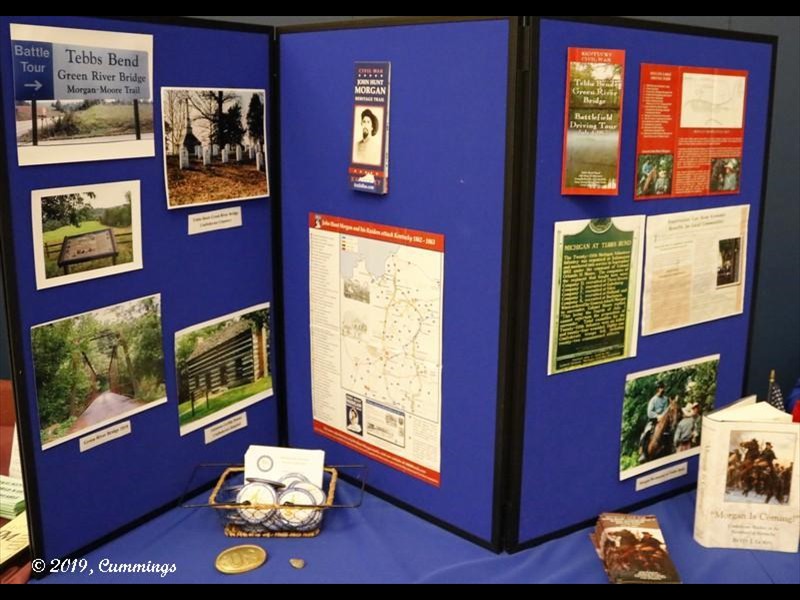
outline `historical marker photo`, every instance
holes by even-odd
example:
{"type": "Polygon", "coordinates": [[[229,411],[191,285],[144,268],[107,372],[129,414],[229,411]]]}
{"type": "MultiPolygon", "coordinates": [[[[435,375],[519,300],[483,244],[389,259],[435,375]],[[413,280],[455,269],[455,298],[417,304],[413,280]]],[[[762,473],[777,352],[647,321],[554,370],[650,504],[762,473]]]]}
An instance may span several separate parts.
{"type": "Polygon", "coordinates": [[[10,30],[13,71],[17,150],[19,166],[155,156],[152,92],[152,35],[147,35],[17,24],[11,24],[10,30]]]}
{"type": "Polygon", "coordinates": [[[34,190],[31,199],[34,257],[37,289],[43,289],[136,270],[143,268],[141,241],[140,181],[135,180],[108,183],[34,190]]]}
{"type": "Polygon", "coordinates": [[[560,373],[636,356],[645,217],[641,215],[556,222],[554,235],[550,339],[548,375],[560,373]]]}

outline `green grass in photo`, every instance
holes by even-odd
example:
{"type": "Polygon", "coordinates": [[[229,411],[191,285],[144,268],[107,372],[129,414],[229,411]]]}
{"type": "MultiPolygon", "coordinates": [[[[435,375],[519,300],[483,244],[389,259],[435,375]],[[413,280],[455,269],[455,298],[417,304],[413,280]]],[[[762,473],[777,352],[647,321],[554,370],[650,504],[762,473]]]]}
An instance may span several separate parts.
{"type": "Polygon", "coordinates": [[[210,396],[206,406],[205,397],[199,398],[195,401],[195,414],[191,414],[191,402],[187,401],[179,405],[180,426],[182,426],[212,414],[234,404],[270,389],[272,385],[272,376],[267,376],[247,385],[234,388],[216,396],[210,396]]]}
{"type": "MultiPolygon", "coordinates": [[[[46,277],[49,278],[64,275],[62,268],[58,265],[61,243],[65,237],[80,235],[109,228],[109,227],[96,220],[82,222],[79,227],[69,225],[50,231],[43,232],[46,277]]],[[[116,239],[118,254],[116,260],[117,265],[125,264],[133,261],[132,232],[132,227],[111,227],[116,239]]],[[[109,258],[95,260],[71,265],[70,273],[82,272],[110,266],[113,261],[109,258]]]]}

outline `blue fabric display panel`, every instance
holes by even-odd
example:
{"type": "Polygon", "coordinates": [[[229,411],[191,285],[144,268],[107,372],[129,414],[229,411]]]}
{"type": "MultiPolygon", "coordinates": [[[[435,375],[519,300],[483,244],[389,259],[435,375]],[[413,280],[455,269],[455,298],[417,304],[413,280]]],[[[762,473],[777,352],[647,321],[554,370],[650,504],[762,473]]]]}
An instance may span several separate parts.
{"type": "MultiPolygon", "coordinates": [[[[34,553],[45,559],[67,556],[179,499],[199,463],[241,463],[249,443],[277,444],[277,416],[275,395],[246,408],[247,426],[206,444],[202,429],[180,436],[175,348],[175,332],[256,305],[274,302],[271,237],[273,202],[264,198],[208,206],[201,204],[182,210],[167,210],[164,167],[165,135],[162,124],[161,87],[266,90],[267,112],[271,103],[270,54],[271,29],[206,28],[201,26],[71,17],[2,17],[0,43],[7,174],[10,195],[3,203],[3,219],[10,221],[11,238],[4,240],[7,263],[8,293],[18,313],[12,327],[17,385],[23,395],[20,416],[29,496],[27,500],[34,531],[34,553]],[[12,52],[9,37],[9,23],[152,35],[152,78],[155,157],[19,166],[16,153],[12,52]],[[31,327],[154,294],[160,294],[165,378],[167,402],[129,417],[131,433],[81,453],[78,438],[42,450],[31,344],[31,327]],[[143,269],[37,291],[32,237],[31,190],[130,180],[140,180],[143,269]],[[187,236],[188,215],[240,206],[242,226],[187,236]]],[[[217,473],[194,481],[194,487],[208,483],[217,473]]]]}
{"type": "Polygon", "coordinates": [[[480,543],[497,546],[494,494],[496,479],[501,292],[508,102],[510,20],[489,20],[282,33],[279,37],[281,85],[281,167],[287,381],[288,430],[290,446],[324,448],[328,463],[368,464],[370,488],[480,543]],[[439,485],[421,480],[313,432],[309,287],[309,213],[444,235],[440,479],[439,485]],[[351,190],[347,186],[352,144],[354,65],[362,61],[391,62],[391,117],[389,193],[382,197],[351,190]]]}
{"type": "Polygon", "coordinates": [[[619,481],[621,413],[627,375],[710,355],[720,354],[716,393],[717,407],[741,398],[744,382],[760,227],[765,157],[769,123],[773,45],[763,40],[729,39],[722,33],[642,29],[639,24],[624,26],[544,18],[533,26],[538,29],[535,71],[538,113],[535,118],[535,178],[533,186],[533,249],[522,447],[518,529],[511,534],[511,545],[533,543],[593,518],[600,512],[619,510],[694,483],[697,475],[697,457],[688,458],[688,474],[637,492],[634,478],[619,481]],[[654,215],[749,204],[744,313],[652,335],[638,335],[638,353],[635,357],[547,376],[548,346],[553,268],[554,222],[632,215],[654,215]],[[741,189],[738,194],[634,201],[640,73],[642,63],[744,70],[748,72],[744,125],[741,189]],[[568,48],[613,49],[626,51],[618,196],[562,196],[560,185],[568,48]]]}
{"type": "MultiPolygon", "coordinates": [[[[620,434],[626,376],[702,357],[720,355],[714,400],[719,407],[742,396],[760,232],[775,46],[767,38],[579,18],[484,18],[279,29],[275,47],[271,29],[179,20],[143,22],[83,17],[0,17],[0,65],[4,146],[0,175],[9,195],[0,202],[6,296],[34,553],[44,559],[64,557],[120,532],[178,500],[200,463],[239,463],[252,443],[324,449],[328,465],[366,465],[368,489],[440,526],[494,550],[516,550],[583,525],[600,513],[647,503],[695,482],[698,459],[690,457],[686,474],[637,492],[635,476],[620,481],[620,434]],[[743,313],[646,336],[636,326],[637,356],[548,375],[555,222],[647,215],[748,205],[743,313]],[[166,401],[123,416],[130,429],[114,440],[85,447],[77,434],[55,444],[41,438],[75,431],[72,420],[51,428],[42,416],[32,328],[159,294],[166,401]],[[635,200],[640,67],[646,63],[747,72],[743,138],[737,193],[635,200]],[[625,50],[623,99],[617,195],[561,195],[568,48],[625,50]],[[42,268],[43,190],[138,181],[142,267],[76,280],[69,267],[86,261],[87,236],[59,240],[58,267],[75,280],[52,285],[42,268]],[[18,136],[30,125],[67,127],[79,100],[122,109],[148,103],[135,81],[148,57],[139,50],[102,66],[97,50],[116,33],[151,36],[152,134],[156,155],[106,160],[99,144],[87,162],[23,161],[17,155],[18,136]],[[205,168],[217,161],[262,165],[266,148],[272,198],[242,192],[212,205],[187,199],[192,208],[168,209],[168,197],[178,189],[174,166],[205,168]],[[205,422],[190,431],[179,417],[179,399],[230,393],[250,370],[273,376],[270,397],[224,413],[247,416],[216,437],[205,422]],[[265,90],[266,139],[221,148],[210,142],[205,122],[236,131],[236,111],[223,114],[222,90],[246,92],[237,126],[249,132],[254,91],[265,90]],[[182,123],[191,106],[187,95],[162,111],[162,88],[215,90],[195,124],[202,142],[163,123],[182,123]],[[400,266],[380,243],[393,238],[402,252],[435,252],[433,262],[403,263],[437,292],[429,298],[398,285],[400,266]],[[47,43],[26,36],[12,44],[14,24],[86,30],[90,41],[60,36],[47,43]],[[68,73],[90,73],[95,80],[124,79],[115,103],[68,73]],[[367,362],[346,365],[345,330],[353,334],[367,362]],[[402,388],[407,366],[433,402],[402,388]],[[226,359],[211,376],[198,366],[224,347],[226,359]],[[271,313],[266,324],[243,313],[268,302],[271,313]],[[403,293],[402,311],[389,302],[382,321],[373,311],[403,293]],[[429,315],[409,327],[401,311],[429,315]],[[394,273],[393,293],[374,282],[394,273]],[[369,327],[382,331],[386,339],[362,338],[369,327]],[[68,108],[49,105],[60,92],[68,108]],[[174,171],[165,176],[165,148],[174,171]]],[[[133,371],[119,330],[113,336],[100,317],[70,351],[96,392],[119,389],[120,373],[133,371]],[[108,366],[94,369],[100,355],[108,366]]],[[[114,247],[114,233],[93,233],[90,255],[114,247]]],[[[217,472],[193,479],[192,489],[212,482],[217,472]]],[[[124,314],[132,323],[143,317],[139,307],[124,314]]]]}

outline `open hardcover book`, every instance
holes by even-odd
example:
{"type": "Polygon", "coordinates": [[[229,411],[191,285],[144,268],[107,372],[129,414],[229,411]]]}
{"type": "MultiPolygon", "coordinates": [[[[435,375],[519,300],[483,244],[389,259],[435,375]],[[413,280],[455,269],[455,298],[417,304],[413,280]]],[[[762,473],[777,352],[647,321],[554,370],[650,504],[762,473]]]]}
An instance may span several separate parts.
{"type": "Polygon", "coordinates": [[[597,552],[612,583],[680,583],[680,578],[668,552],[664,537],[655,515],[638,515],[618,513],[601,513],[598,519],[595,530],[590,536],[597,552]]]}
{"type": "Polygon", "coordinates": [[[764,402],[756,403],[753,395],[704,416],[698,482],[694,537],[702,546],[711,547],[757,549],[797,553],[800,534],[800,473],[797,468],[800,455],[800,424],[791,422],[792,416],[764,402]]]}

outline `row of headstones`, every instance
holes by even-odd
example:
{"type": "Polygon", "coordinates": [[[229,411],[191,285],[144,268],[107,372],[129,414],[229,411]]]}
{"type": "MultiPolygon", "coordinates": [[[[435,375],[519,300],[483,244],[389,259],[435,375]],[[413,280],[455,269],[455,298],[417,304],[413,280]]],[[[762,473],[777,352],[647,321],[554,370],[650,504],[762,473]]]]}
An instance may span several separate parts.
{"type": "MultiPolygon", "coordinates": [[[[227,144],[220,152],[220,148],[216,143],[210,146],[204,145],[198,145],[194,147],[195,154],[195,158],[202,159],[204,166],[211,164],[213,158],[221,155],[221,162],[226,163],[230,162],[231,155],[235,152],[236,162],[241,162],[243,158],[243,153],[247,151],[250,161],[255,158],[257,170],[264,170],[264,146],[259,144],[253,145],[249,145],[245,148],[238,144],[232,148],[231,144],[227,144]]],[[[184,169],[189,168],[190,164],[189,152],[187,148],[182,146],[180,152],[180,169],[184,169]]]]}

